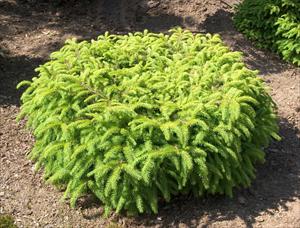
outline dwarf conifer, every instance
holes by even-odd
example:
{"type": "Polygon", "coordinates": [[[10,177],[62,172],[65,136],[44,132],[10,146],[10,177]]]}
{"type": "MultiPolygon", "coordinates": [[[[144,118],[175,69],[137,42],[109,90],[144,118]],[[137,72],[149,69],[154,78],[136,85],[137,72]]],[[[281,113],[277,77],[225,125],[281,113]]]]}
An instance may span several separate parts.
{"type": "Polygon", "coordinates": [[[100,35],[97,40],[78,42],[70,40],[58,51],[51,54],[51,60],[37,68],[38,76],[29,81],[22,81],[19,86],[28,86],[22,96],[22,105],[19,119],[26,117],[28,127],[33,131],[36,141],[30,156],[36,163],[37,168],[43,167],[46,179],[53,184],[66,187],[65,197],[69,198],[73,207],[78,197],[91,192],[103,202],[107,214],[112,208],[119,212],[123,210],[131,213],[158,212],[158,200],[170,201],[174,195],[192,192],[196,197],[207,193],[232,195],[232,189],[236,186],[248,187],[255,176],[255,163],[264,161],[264,149],[272,138],[278,139],[275,106],[261,79],[257,77],[257,72],[247,69],[241,60],[241,53],[231,51],[222,42],[218,35],[202,34],[195,35],[188,31],[174,29],[168,34],[157,34],[146,31],[125,35],[100,35]]]}

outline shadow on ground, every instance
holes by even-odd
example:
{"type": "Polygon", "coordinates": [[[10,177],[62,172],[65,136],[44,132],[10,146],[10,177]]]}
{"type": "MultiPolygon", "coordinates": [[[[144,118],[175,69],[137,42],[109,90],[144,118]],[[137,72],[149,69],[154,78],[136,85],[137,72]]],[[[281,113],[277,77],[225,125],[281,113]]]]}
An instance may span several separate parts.
{"type": "Polygon", "coordinates": [[[12,104],[19,105],[20,97],[22,90],[23,89],[17,90],[16,87],[19,82],[23,80],[30,80],[35,74],[34,70],[37,66],[43,62],[43,59],[39,58],[31,58],[27,56],[21,55],[23,56],[11,56],[10,53],[0,48],[0,105],[8,105],[12,104]]]}

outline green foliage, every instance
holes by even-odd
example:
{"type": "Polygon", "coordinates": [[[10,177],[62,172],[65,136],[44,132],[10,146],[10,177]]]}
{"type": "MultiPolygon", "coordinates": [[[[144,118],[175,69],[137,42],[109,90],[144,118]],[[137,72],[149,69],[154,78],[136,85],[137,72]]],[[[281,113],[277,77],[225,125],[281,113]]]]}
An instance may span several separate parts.
{"type": "Polygon", "coordinates": [[[28,117],[27,125],[32,129],[36,139],[35,145],[30,155],[37,163],[37,168],[44,167],[45,177],[48,181],[61,187],[66,186],[65,197],[69,197],[72,207],[78,198],[88,192],[95,194],[105,205],[106,215],[114,208],[117,212],[124,210],[130,213],[157,212],[159,199],[170,201],[173,195],[193,192],[197,197],[207,193],[232,195],[232,188],[239,185],[247,187],[255,176],[254,163],[264,161],[263,147],[267,146],[272,136],[278,139],[275,108],[270,96],[266,93],[262,80],[257,77],[257,72],[247,69],[241,61],[241,54],[237,52],[230,52],[217,35],[203,34],[194,35],[190,32],[175,28],[168,35],[143,32],[125,35],[111,35],[107,33],[96,40],[79,42],[70,39],[60,51],[52,53],[51,60],[38,68],[39,76],[19,84],[29,86],[22,96],[23,104],[18,118],[28,117]]]}
{"type": "Polygon", "coordinates": [[[296,65],[300,66],[300,0],[245,0],[236,7],[236,13],[234,17],[234,22],[238,30],[245,34],[250,39],[255,41],[259,47],[268,48],[280,54],[284,60],[292,62],[296,65]]]}
{"type": "Polygon", "coordinates": [[[0,228],[16,228],[18,227],[14,224],[14,220],[13,216],[9,215],[0,215],[0,228]]]}

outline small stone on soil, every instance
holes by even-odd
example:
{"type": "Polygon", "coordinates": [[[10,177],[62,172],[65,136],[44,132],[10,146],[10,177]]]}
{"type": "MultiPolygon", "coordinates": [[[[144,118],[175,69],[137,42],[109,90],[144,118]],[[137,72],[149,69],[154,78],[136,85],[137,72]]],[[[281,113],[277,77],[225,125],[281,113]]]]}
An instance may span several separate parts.
{"type": "Polygon", "coordinates": [[[263,217],[260,217],[256,218],[256,221],[259,222],[263,222],[264,220],[264,218],[263,217]]]}
{"type": "Polygon", "coordinates": [[[275,148],[271,148],[270,151],[271,152],[275,152],[276,153],[280,152],[280,150],[275,148]]]}
{"type": "Polygon", "coordinates": [[[246,204],[246,199],[244,197],[240,196],[239,198],[238,196],[238,202],[243,205],[246,204]]]}

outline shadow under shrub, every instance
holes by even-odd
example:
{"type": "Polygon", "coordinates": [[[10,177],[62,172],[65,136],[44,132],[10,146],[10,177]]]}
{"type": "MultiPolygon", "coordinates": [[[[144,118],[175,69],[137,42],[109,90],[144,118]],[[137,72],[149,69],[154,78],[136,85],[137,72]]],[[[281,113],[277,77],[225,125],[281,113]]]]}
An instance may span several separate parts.
{"type": "Polygon", "coordinates": [[[241,4],[237,5],[234,20],[235,25],[239,31],[246,35],[249,39],[254,40],[259,47],[271,49],[279,54],[285,60],[291,62],[296,65],[300,66],[300,11],[299,13],[300,5],[300,0],[244,0],[241,4]]]}
{"type": "Polygon", "coordinates": [[[61,187],[66,186],[65,197],[69,197],[72,207],[80,196],[91,191],[104,203],[107,215],[112,208],[118,212],[124,210],[130,213],[157,212],[158,200],[170,201],[173,195],[191,193],[198,197],[206,193],[232,195],[232,188],[236,186],[247,187],[255,176],[255,163],[264,161],[263,148],[267,146],[272,136],[278,140],[276,117],[273,103],[256,71],[249,71],[241,61],[241,53],[231,52],[223,44],[218,35],[202,34],[194,35],[190,32],[175,28],[168,35],[151,33],[147,31],[124,35],[111,35],[107,33],[90,42],[85,41],[78,43],[74,40],[68,40],[61,50],[51,54],[51,60],[38,68],[39,76],[30,81],[21,82],[18,86],[29,85],[21,98],[23,103],[19,118],[28,117],[27,125],[33,132],[36,142],[30,156],[36,162],[36,168],[44,167],[45,178],[50,182],[61,187]]]}

